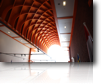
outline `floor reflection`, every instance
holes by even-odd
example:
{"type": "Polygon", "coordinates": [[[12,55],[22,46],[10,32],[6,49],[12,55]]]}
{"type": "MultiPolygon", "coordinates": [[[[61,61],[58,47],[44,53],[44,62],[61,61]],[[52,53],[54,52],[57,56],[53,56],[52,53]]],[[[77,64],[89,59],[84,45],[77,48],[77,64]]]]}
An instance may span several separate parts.
{"type": "Polygon", "coordinates": [[[76,84],[74,83],[80,84],[78,83],[83,84],[93,84],[93,64],[87,63],[0,63],[0,83],[3,84],[9,84],[7,83],[14,84],[41,84],[39,83],[44,84],[68,84],[66,83],[72,84],[76,84]]]}

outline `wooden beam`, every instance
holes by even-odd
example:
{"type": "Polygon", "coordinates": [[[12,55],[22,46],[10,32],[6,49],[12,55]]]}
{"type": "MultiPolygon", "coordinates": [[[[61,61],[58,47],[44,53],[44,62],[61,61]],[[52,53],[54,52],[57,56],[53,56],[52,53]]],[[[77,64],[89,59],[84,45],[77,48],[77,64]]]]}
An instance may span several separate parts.
{"type": "Polygon", "coordinates": [[[37,48],[31,48],[32,53],[33,52],[37,52],[35,49],[37,48]]]}
{"type": "Polygon", "coordinates": [[[78,0],[75,0],[74,9],[73,17],[72,26],[71,34],[69,48],[71,45],[71,44],[73,33],[75,21],[77,9],[78,0]]]}
{"type": "Polygon", "coordinates": [[[69,19],[74,17],[72,16],[69,16],[65,17],[57,17],[57,19],[69,19]]]}
{"type": "MultiPolygon", "coordinates": [[[[55,20],[56,26],[58,31],[59,41],[60,39],[60,34],[58,22],[57,17],[56,11],[55,7],[54,0],[50,0],[53,12],[55,20]]],[[[59,43],[60,45],[60,42],[59,43]]]]}
{"type": "Polygon", "coordinates": [[[14,38],[22,38],[19,36],[15,36],[17,37],[11,37],[14,38]]]}
{"type": "Polygon", "coordinates": [[[28,62],[29,66],[29,74],[31,77],[31,68],[30,64],[31,52],[31,47],[29,50],[29,58],[28,62]]]}

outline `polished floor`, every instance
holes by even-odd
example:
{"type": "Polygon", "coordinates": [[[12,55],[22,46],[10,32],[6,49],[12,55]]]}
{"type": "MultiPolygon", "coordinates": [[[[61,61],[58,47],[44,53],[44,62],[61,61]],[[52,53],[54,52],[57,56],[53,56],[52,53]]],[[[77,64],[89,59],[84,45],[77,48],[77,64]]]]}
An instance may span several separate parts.
{"type": "Polygon", "coordinates": [[[72,64],[68,63],[0,63],[0,83],[3,84],[93,84],[93,64],[87,63],[70,63],[72,64]]]}

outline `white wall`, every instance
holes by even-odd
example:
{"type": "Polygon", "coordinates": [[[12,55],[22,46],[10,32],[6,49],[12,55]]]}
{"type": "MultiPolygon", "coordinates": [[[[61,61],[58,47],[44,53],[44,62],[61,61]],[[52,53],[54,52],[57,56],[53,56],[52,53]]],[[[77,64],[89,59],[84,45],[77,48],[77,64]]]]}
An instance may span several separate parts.
{"type": "MultiPolygon", "coordinates": [[[[24,56],[18,55],[18,57],[14,57],[14,55],[11,56],[3,54],[0,54],[0,62],[4,62],[2,63],[4,64],[0,63],[0,71],[1,69],[0,76],[0,82],[6,82],[11,83],[18,82],[25,78],[29,76],[29,66],[27,62],[28,62],[28,56],[30,55],[24,56]],[[22,67],[22,69],[26,68],[26,70],[21,70],[22,67]],[[26,60],[23,60],[24,57],[26,60]],[[25,64],[20,63],[22,62],[25,64]],[[16,68],[16,70],[13,69],[16,68]],[[11,62],[12,59],[12,64],[11,62]],[[5,71],[2,71],[3,70],[5,71]]],[[[9,53],[22,53],[29,54],[29,48],[16,41],[8,36],[1,32],[0,33],[0,52],[9,53]]]]}
{"type": "MultiPolygon", "coordinates": [[[[16,41],[8,36],[1,32],[0,33],[0,52],[9,53],[22,53],[29,54],[29,48],[28,48],[20,43],[16,41]]],[[[0,54],[0,62],[11,62],[12,59],[12,62],[28,62],[28,60],[25,60],[21,59],[24,58],[28,59],[28,54],[27,56],[23,56],[22,57],[23,58],[18,58],[13,56],[6,55],[2,54],[0,54]]],[[[22,56],[21,55],[18,56],[20,57],[22,56]]]]}

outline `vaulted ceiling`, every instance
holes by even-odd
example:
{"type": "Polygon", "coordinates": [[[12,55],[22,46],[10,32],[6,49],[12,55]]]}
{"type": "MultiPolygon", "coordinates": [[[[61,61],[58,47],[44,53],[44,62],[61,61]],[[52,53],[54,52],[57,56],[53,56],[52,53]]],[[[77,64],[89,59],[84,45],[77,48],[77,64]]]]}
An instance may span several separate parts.
{"type": "Polygon", "coordinates": [[[31,44],[35,46],[40,49],[46,53],[47,53],[47,50],[50,46],[55,44],[60,45],[60,42],[58,32],[56,25],[54,16],[53,11],[50,0],[0,0],[0,22],[4,25],[5,25],[10,29],[20,36],[21,37],[27,41],[31,44]]]}
{"type": "Polygon", "coordinates": [[[76,4],[77,0],[65,0],[66,4],[64,7],[63,4],[64,0],[0,0],[0,23],[2,28],[0,29],[4,32],[8,34],[7,29],[4,29],[3,25],[10,29],[11,30],[19,36],[15,37],[10,36],[21,43],[25,45],[22,40],[22,39],[26,41],[28,45],[31,45],[31,47],[28,48],[31,48],[33,47],[39,49],[45,53],[47,53],[48,48],[52,45],[61,45],[61,46],[66,53],[68,53],[71,41],[73,29],[73,25],[75,20],[76,11],[76,7],[75,2],[76,4]]]}

